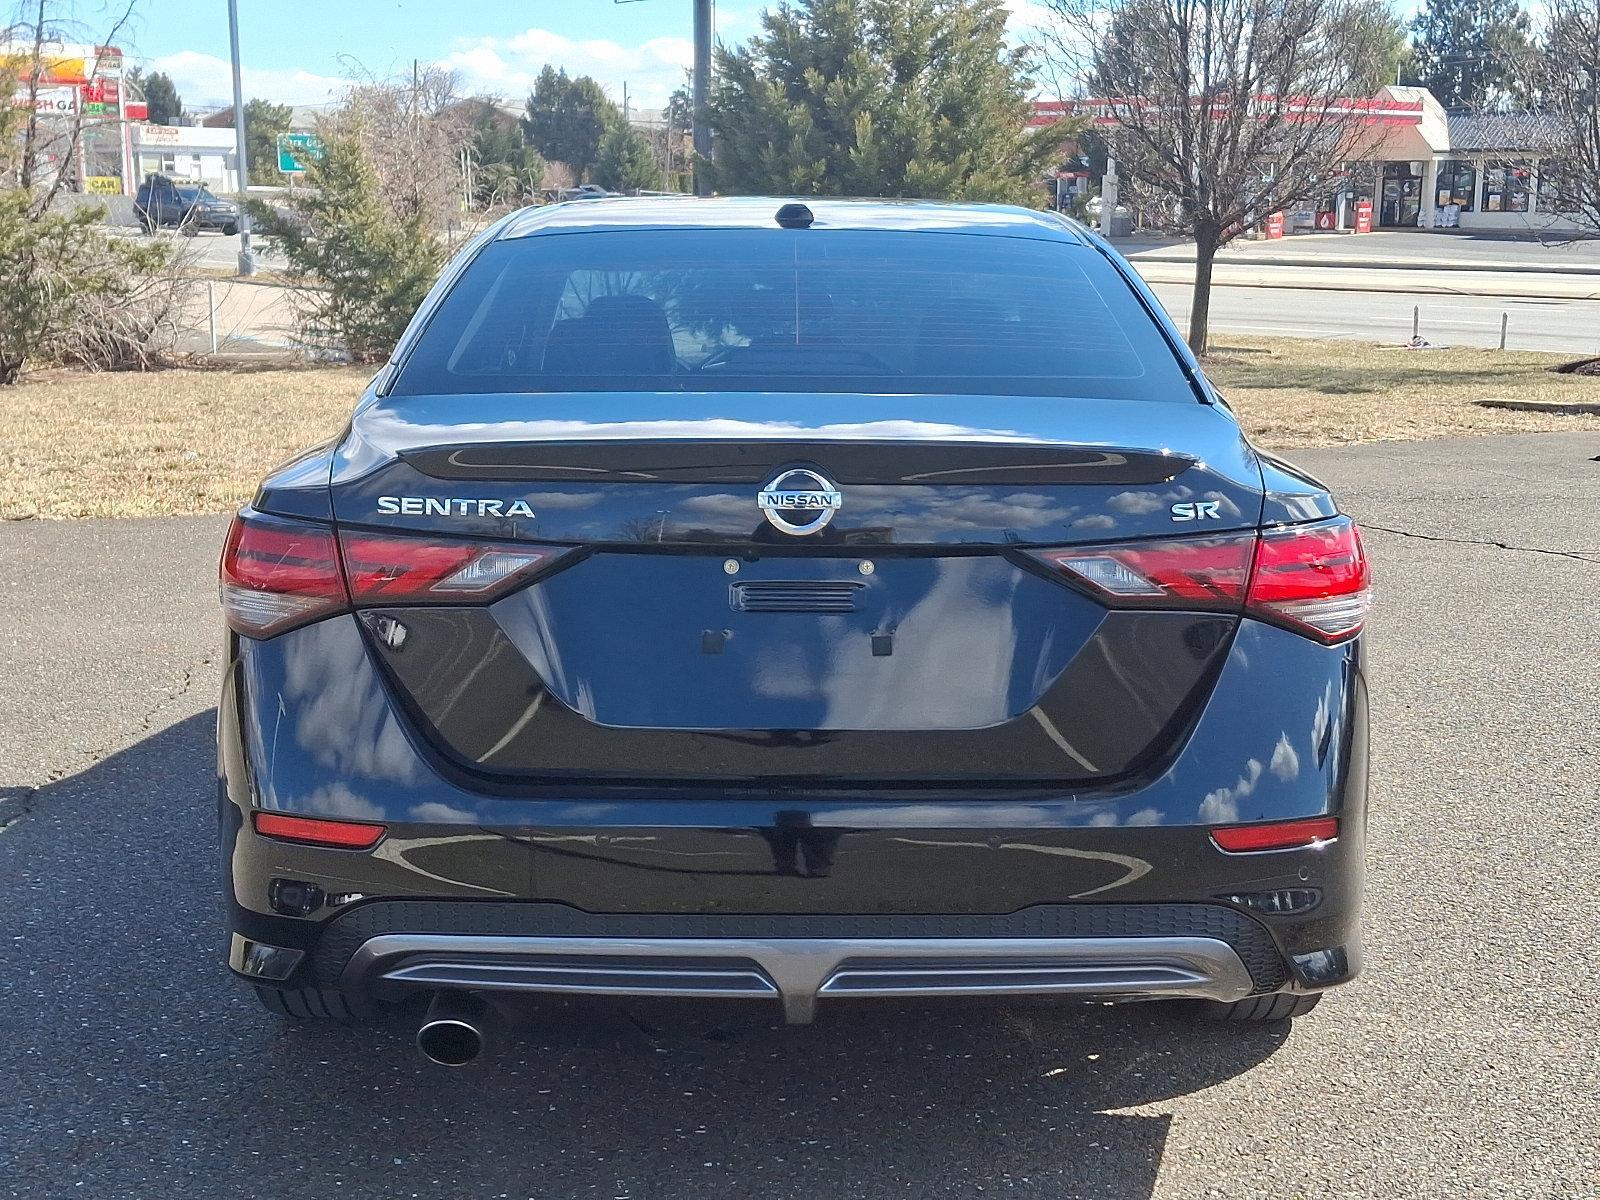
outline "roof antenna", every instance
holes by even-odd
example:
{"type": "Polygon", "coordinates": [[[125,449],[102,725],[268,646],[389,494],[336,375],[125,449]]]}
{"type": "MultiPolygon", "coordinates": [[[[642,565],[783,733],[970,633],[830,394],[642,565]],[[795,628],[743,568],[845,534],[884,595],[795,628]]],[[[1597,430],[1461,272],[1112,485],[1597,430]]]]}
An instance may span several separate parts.
{"type": "Polygon", "coordinates": [[[809,228],[813,223],[815,218],[811,210],[804,203],[793,202],[782,205],[774,216],[778,225],[784,228],[809,228]]]}

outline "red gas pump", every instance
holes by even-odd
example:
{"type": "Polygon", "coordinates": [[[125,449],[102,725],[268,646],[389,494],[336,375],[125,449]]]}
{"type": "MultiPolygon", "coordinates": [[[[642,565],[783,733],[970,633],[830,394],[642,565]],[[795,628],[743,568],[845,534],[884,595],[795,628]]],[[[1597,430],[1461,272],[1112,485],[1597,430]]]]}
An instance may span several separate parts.
{"type": "Polygon", "coordinates": [[[1269,240],[1284,238],[1285,222],[1284,213],[1280,211],[1269,214],[1265,219],[1263,225],[1264,237],[1269,240]]]}
{"type": "Polygon", "coordinates": [[[1373,200],[1366,198],[1355,201],[1355,214],[1354,233],[1371,233],[1373,225],[1373,200]]]}

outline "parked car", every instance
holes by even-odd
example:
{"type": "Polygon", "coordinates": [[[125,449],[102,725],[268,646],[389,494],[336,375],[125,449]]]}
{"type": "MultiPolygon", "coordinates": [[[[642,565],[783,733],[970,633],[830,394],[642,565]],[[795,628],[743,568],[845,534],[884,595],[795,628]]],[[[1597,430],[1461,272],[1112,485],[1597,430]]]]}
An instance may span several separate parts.
{"type": "Polygon", "coordinates": [[[578,200],[587,200],[611,198],[621,194],[612,192],[599,185],[590,183],[567,188],[557,189],[551,193],[551,199],[558,202],[578,200]]]}
{"type": "Polygon", "coordinates": [[[160,227],[173,227],[192,232],[206,230],[220,232],[231,237],[239,231],[239,208],[236,202],[217,197],[202,183],[177,182],[163,175],[152,175],[140,185],[135,198],[135,213],[144,231],[149,233],[160,227]]]}
{"type": "Polygon", "coordinates": [[[1359,532],[1319,481],[1252,445],[1151,293],[1107,242],[1057,215],[1003,206],[744,198],[602,201],[518,211],[485,230],[444,273],[340,436],[271,474],[230,528],[221,566],[227,665],[218,718],[220,818],[231,908],[229,963],[274,1014],[347,1020],[407,997],[430,996],[417,1041],[432,1060],[459,1066],[476,1056],[510,999],[543,993],[764,1000],[794,1023],[841,999],[966,996],[1184,1002],[1229,1021],[1297,1018],[1358,971],[1368,736],[1363,630],[1371,591],[1359,532]]]}

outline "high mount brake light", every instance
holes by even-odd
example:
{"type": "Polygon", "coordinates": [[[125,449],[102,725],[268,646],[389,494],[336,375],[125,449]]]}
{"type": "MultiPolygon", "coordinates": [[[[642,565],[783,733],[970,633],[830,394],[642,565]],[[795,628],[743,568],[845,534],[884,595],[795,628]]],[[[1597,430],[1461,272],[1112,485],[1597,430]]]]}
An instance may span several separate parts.
{"type": "Polygon", "coordinates": [[[1331,644],[1353,637],[1362,627],[1371,602],[1370,572],[1355,522],[1343,516],[1304,525],[1285,526],[1261,533],[1166,539],[1041,551],[1037,557],[1080,582],[1113,607],[1153,607],[1247,612],[1331,644]]]}
{"type": "Polygon", "coordinates": [[[358,605],[407,605],[423,603],[482,603],[494,599],[561,556],[561,550],[543,546],[443,538],[426,535],[343,532],[336,536],[328,526],[245,511],[236,516],[225,545],[220,570],[223,607],[229,627],[252,638],[267,638],[358,605]]]}

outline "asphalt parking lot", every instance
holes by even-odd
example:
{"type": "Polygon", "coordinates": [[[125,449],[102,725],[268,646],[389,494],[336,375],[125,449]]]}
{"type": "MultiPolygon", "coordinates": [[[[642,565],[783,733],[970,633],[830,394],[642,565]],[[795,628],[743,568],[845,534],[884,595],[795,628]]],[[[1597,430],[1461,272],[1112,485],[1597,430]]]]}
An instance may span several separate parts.
{"type": "Polygon", "coordinates": [[[1356,447],[1298,454],[1366,525],[1381,595],[1372,632],[1374,748],[1367,975],[1292,1029],[1194,1026],[1159,1008],[839,1007],[811,1027],[785,1028],[764,1011],[541,1005],[513,1043],[472,1069],[449,1073],[421,1062],[405,1020],[357,1030],[281,1025],[260,1012],[221,967],[213,819],[211,728],[217,641],[212,569],[224,522],[218,519],[0,524],[0,1069],[0,1194],[18,1197],[825,1197],[1530,1197],[1577,1200],[1600,1196],[1600,953],[1600,739],[1600,437],[1555,435],[1356,447]]]}

